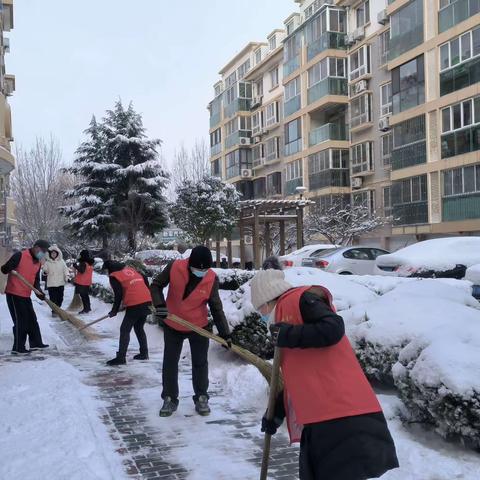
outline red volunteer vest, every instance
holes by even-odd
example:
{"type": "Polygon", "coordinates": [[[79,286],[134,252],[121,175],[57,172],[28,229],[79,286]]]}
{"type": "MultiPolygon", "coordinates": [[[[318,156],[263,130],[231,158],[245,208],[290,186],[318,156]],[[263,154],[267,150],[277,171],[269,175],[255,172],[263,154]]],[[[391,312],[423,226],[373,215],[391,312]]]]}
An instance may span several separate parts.
{"type": "MultiPolygon", "coordinates": [[[[347,337],[345,335],[338,344],[329,347],[304,349],[282,349],[281,369],[285,383],[284,398],[291,443],[300,441],[303,425],[382,411],[381,407],[373,390],[363,372],[347,337]]],[[[313,287],[307,286],[293,289],[284,294],[277,303],[275,317],[275,321],[298,325],[303,324],[300,308],[300,299],[303,293],[313,287]]],[[[326,296],[330,307],[335,311],[330,292],[326,289],[321,287],[326,296]]]]}
{"type": "Polygon", "coordinates": [[[93,270],[94,270],[92,265],[86,264],[86,269],[84,273],[79,273],[81,272],[77,271],[74,279],[74,284],[84,286],[90,286],[92,285],[93,277],[93,270]]]}
{"type": "MultiPolygon", "coordinates": [[[[184,300],[183,298],[186,286],[189,280],[189,259],[174,261],[170,273],[170,281],[168,293],[166,301],[168,312],[188,321],[201,328],[207,326],[208,322],[208,314],[207,303],[209,298],[217,275],[210,269],[205,276],[193,291],[184,300]]],[[[178,331],[185,332],[192,331],[166,318],[165,322],[168,326],[178,331]]]]}
{"type": "MultiPolygon", "coordinates": [[[[23,250],[22,253],[20,262],[16,269],[16,271],[24,277],[29,283],[33,285],[37,274],[41,267],[40,262],[35,262],[29,250],[23,250]]],[[[5,293],[16,295],[21,297],[30,298],[32,290],[28,287],[19,279],[11,273],[9,273],[5,293]]]]}
{"type": "Polygon", "coordinates": [[[130,267],[126,267],[121,270],[110,274],[110,276],[119,281],[123,290],[123,304],[127,307],[144,304],[152,301],[150,290],[146,285],[142,275],[132,268],[130,267]]]}

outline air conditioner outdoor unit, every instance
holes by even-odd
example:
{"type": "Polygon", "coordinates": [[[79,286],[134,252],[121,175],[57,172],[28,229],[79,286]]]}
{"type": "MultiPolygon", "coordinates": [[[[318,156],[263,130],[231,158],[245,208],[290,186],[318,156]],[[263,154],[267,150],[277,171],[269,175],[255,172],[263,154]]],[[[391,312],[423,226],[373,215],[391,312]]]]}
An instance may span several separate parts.
{"type": "Polygon", "coordinates": [[[365,37],[365,29],[364,27],[360,27],[355,30],[353,34],[354,41],[360,41],[364,39],[365,37]]]}
{"type": "Polygon", "coordinates": [[[352,33],[348,33],[345,41],[347,46],[350,46],[354,44],[355,42],[354,34],[352,33]]]}
{"type": "Polygon", "coordinates": [[[253,97],[250,109],[252,110],[260,106],[262,102],[262,96],[256,96],[258,97],[253,97]]]}
{"type": "Polygon", "coordinates": [[[250,145],[251,143],[251,138],[247,137],[240,137],[239,141],[240,145],[250,145]]]}
{"type": "Polygon", "coordinates": [[[260,143],[261,139],[262,138],[258,135],[256,136],[254,136],[253,139],[253,143],[256,144],[260,143]]]}
{"type": "Polygon", "coordinates": [[[245,235],[244,238],[244,243],[248,245],[252,245],[253,243],[253,237],[250,235],[245,235]]]}
{"type": "Polygon", "coordinates": [[[368,85],[366,80],[362,80],[354,84],[354,93],[357,94],[358,94],[366,90],[367,90],[368,85]]]}
{"type": "Polygon", "coordinates": [[[251,178],[253,177],[253,173],[251,169],[242,169],[241,172],[241,177],[244,178],[251,178]]]}
{"type": "Polygon", "coordinates": [[[352,183],[352,188],[361,188],[363,184],[363,179],[360,177],[354,177],[356,178],[352,178],[351,185],[352,183]]]}
{"type": "Polygon", "coordinates": [[[377,20],[380,24],[384,25],[389,22],[389,17],[387,13],[386,9],[384,9],[377,13],[377,20]]]}
{"type": "Polygon", "coordinates": [[[380,118],[379,123],[379,130],[384,132],[390,130],[389,119],[388,115],[387,117],[380,118]]]}

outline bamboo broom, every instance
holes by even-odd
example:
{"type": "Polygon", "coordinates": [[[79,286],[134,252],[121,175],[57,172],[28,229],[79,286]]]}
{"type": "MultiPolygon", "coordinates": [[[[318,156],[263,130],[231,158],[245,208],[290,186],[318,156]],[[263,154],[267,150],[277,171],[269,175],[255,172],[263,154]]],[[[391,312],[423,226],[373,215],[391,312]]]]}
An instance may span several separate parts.
{"type": "MultiPolygon", "coordinates": [[[[269,384],[271,383],[272,373],[273,368],[271,364],[262,359],[256,355],[245,349],[236,345],[232,344],[231,351],[241,357],[242,359],[256,367],[269,384]]],[[[175,315],[169,313],[168,318],[173,321],[195,332],[204,337],[211,339],[224,346],[228,346],[227,342],[222,338],[175,315]]],[[[278,391],[280,391],[284,388],[283,379],[279,374],[278,383],[278,391]]]]}
{"type": "MultiPolygon", "coordinates": [[[[64,310],[54,303],[49,299],[46,296],[44,300],[48,305],[62,320],[69,322],[77,328],[81,329],[85,326],[84,322],[72,314],[64,310]]],[[[28,287],[33,290],[34,294],[41,295],[43,294],[30,283],[20,274],[16,271],[12,270],[12,274],[14,275],[23,283],[28,287]]],[[[83,332],[88,339],[92,340],[100,338],[97,334],[83,330],[83,332]]]]}

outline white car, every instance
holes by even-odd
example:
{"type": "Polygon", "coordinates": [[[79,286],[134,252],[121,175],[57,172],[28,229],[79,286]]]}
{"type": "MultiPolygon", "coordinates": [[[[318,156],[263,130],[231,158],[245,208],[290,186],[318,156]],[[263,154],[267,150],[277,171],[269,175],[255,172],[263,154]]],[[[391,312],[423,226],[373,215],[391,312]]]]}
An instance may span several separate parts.
{"type": "Polygon", "coordinates": [[[327,272],[335,273],[345,275],[372,275],[374,272],[376,258],[390,253],[387,251],[376,247],[356,246],[350,247],[342,247],[330,250],[324,251],[316,255],[306,258],[302,262],[302,266],[319,268],[327,272]]]}
{"type": "Polygon", "coordinates": [[[305,246],[287,255],[281,256],[279,258],[280,262],[284,268],[293,267],[297,267],[302,266],[303,259],[308,258],[315,255],[320,253],[326,250],[339,248],[338,246],[330,244],[315,244],[305,246]]]}
{"type": "Polygon", "coordinates": [[[391,254],[379,257],[376,261],[375,273],[381,275],[433,278],[437,277],[461,279],[465,277],[466,269],[471,266],[480,263],[480,237],[449,237],[422,241],[399,250],[391,254]]]}

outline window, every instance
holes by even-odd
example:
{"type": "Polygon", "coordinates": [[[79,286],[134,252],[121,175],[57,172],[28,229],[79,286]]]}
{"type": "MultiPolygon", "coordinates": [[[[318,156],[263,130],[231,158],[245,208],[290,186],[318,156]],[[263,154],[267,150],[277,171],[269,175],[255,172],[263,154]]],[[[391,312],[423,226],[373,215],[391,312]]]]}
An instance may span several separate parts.
{"type": "Polygon", "coordinates": [[[380,54],[379,62],[380,66],[385,65],[386,65],[388,61],[388,57],[390,40],[390,30],[386,30],[379,35],[379,56],[380,54]]]}
{"type": "Polygon", "coordinates": [[[392,203],[391,202],[391,187],[389,186],[383,188],[383,203],[384,215],[386,216],[390,216],[391,214],[392,203]]]}
{"type": "Polygon", "coordinates": [[[260,48],[255,51],[255,64],[259,64],[262,60],[262,49],[260,48]]]}
{"type": "Polygon", "coordinates": [[[391,157],[393,145],[393,136],[392,132],[382,136],[381,139],[381,153],[384,166],[385,165],[390,165],[391,161],[391,157]]]}
{"type": "Polygon", "coordinates": [[[214,86],[214,93],[215,97],[219,96],[222,92],[223,90],[223,86],[221,82],[214,86]]]}
{"type": "Polygon", "coordinates": [[[357,28],[361,27],[365,25],[370,22],[369,1],[370,0],[367,0],[367,1],[361,4],[356,10],[356,24],[357,28]]]}
{"type": "Polygon", "coordinates": [[[392,70],[392,101],[394,114],[407,110],[425,102],[424,79],[424,57],[422,55],[392,70]]]}
{"type": "Polygon", "coordinates": [[[374,191],[370,190],[359,192],[352,194],[352,202],[354,207],[362,207],[368,209],[369,212],[372,213],[375,211],[375,200],[374,191]]]}
{"type": "Polygon", "coordinates": [[[413,0],[405,6],[394,13],[390,17],[390,43],[389,60],[392,60],[423,42],[423,0],[413,0]]]}
{"type": "Polygon", "coordinates": [[[272,89],[278,86],[279,84],[279,68],[277,67],[270,71],[271,87],[272,89]]]}
{"type": "Polygon", "coordinates": [[[471,125],[480,123],[480,97],[475,97],[447,107],[442,110],[442,133],[450,132],[468,127],[471,125]]]}
{"type": "Polygon", "coordinates": [[[275,172],[266,176],[266,181],[267,195],[271,196],[274,195],[281,195],[282,193],[282,173],[280,172],[275,172]]]}
{"type": "Polygon", "coordinates": [[[274,137],[269,139],[268,139],[265,144],[265,153],[266,161],[271,161],[276,159],[279,158],[279,137],[274,137]]]}
{"type": "Polygon", "coordinates": [[[301,42],[301,36],[298,34],[296,34],[284,41],[284,62],[286,63],[298,56],[300,52],[301,42]]]}
{"type": "Polygon", "coordinates": [[[328,21],[329,19],[328,31],[334,32],[345,33],[346,31],[345,12],[346,11],[332,8],[328,8],[328,21]]]}
{"type": "Polygon", "coordinates": [[[285,125],[285,155],[291,155],[301,150],[302,146],[302,142],[301,119],[299,118],[290,122],[285,125]]]}
{"type": "Polygon", "coordinates": [[[310,88],[323,80],[328,77],[345,77],[345,59],[327,57],[321,61],[316,64],[308,70],[308,88],[310,88]]]}
{"type": "Polygon", "coordinates": [[[392,86],[390,82],[380,86],[380,93],[381,113],[380,111],[381,116],[385,116],[392,113],[392,86]]]}
{"type": "Polygon", "coordinates": [[[221,169],[221,159],[217,159],[211,163],[211,172],[212,176],[219,177],[221,177],[222,174],[221,169]]]}
{"type": "Polygon", "coordinates": [[[351,100],[350,109],[350,123],[351,129],[366,123],[371,122],[372,118],[371,113],[371,94],[365,94],[351,100]]]}
{"type": "Polygon", "coordinates": [[[296,78],[285,85],[285,102],[287,102],[297,96],[300,95],[300,77],[296,78]]]}
{"type": "Polygon", "coordinates": [[[459,168],[445,171],[443,175],[443,196],[448,197],[460,195],[471,194],[480,192],[480,164],[459,168]]]}
{"type": "Polygon", "coordinates": [[[420,116],[409,119],[394,126],[393,131],[393,149],[400,148],[421,141],[425,141],[426,136],[425,115],[420,115],[420,116]]]}
{"type": "Polygon", "coordinates": [[[355,249],[350,249],[344,252],[343,255],[344,258],[358,260],[371,260],[371,256],[370,249],[362,248],[353,248],[355,249]]]}
{"type": "Polygon", "coordinates": [[[274,125],[279,122],[279,106],[278,102],[273,102],[266,106],[265,113],[265,125],[268,127],[274,125]]]}
{"type": "Polygon", "coordinates": [[[226,87],[228,88],[235,84],[237,80],[236,73],[237,72],[234,72],[228,76],[225,81],[226,87]]]}
{"type": "Polygon", "coordinates": [[[251,117],[239,116],[241,117],[238,117],[239,122],[239,126],[240,126],[239,130],[244,131],[250,131],[252,127],[251,126],[251,117]]]}
{"type": "Polygon", "coordinates": [[[480,55],[480,27],[478,27],[473,30],[467,32],[459,36],[440,46],[440,70],[444,71],[457,65],[466,62],[479,55],[480,55]]]}
{"type": "Polygon", "coordinates": [[[308,156],[309,174],[310,175],[333,169],[348,169],[349,155],[349,151],[347,150],[327,149],[308,156]]]}
{"type": "Polygon", "coordinates": [[[292,21],[287,24],[286,27],[287,35],[290,35],[295,29],[295,23],[293,19],[292,21]]]}
{"type": "Polygon", "coordinates": [[[227,137],[238,131],[238,120],[236,117],[235,119],[231,120],[225,124],[225,136],[227,137]]]}
{"type": "Polygon", "coordinates": [[[226,168],[227,166],[226,175],[227,179],[235,177],[240,175],[242,169],[247,168],[251,168],[251,150],[247,149],[238,149],[226,155],[226,168]]]}
{"type": "Polygon", "coordinates": [[[252,149],[252,162],[254,167],[259,166],[263,164],[264,158],[264,148],[263,144],[256,144],[252,149]]]}
{"type": "Polygon", "coordinates": [[[250,64],[250,59],[249,59],[241,65],[240,66],[237,70],[238,78],[239,81],[243,79],[248,71],[250,70],[251,62],[250,64]]]}
{"type": "Polygon", "coordinates": [[[356,174],[364,172],[368,172],[373,171],[373,142],[364,142],[359,144],[355,145],[351,148],[350,156],[351,162],[352,174],[356,174]]]}
{"type": "Polygon", "coordinates": [[[296,180],[294,179],[302,178],[303,175],[302,160],[300,159],[286,165],[286,181],[296,180]]]}
{"type": "Polygon", "coordinates": [[[269,44],[269,48],[271,52],[277,48],[277,38],[275,34],[268,39],[269,44]]]}
{"type": "Polygon", "coordinates": [[[255,96],[262,96],[263,94],[263,78],[262,78],[254,83],[255,96]]]}
{"type": "Polygon", "coordinates": [[[212,147],[221,143],[221,129],[219,128],[210,134],[210,143],[211,147],[212,147]]]}
{"type": "Polygon", "coordinates": [[[370,73],[370,46],[364,45],[356,51],[349,56],[349,80],[353,81],[369,73],[370,73]]]}
{"type": "Polygon", "coordinates": [[[411,203],[426,202],[428,198],[427,187],[427,175],[422,175],[420,176],[412,177],[395,182],[392,186],[392,205],[409,204],[411,203]]]}
{"type": "Polygon", "coordinates": [[[252,115],[251,119],[252,135],[256,136],[260,134],[263,127],[263,112],[261,111],[257,111],[252,115]]]}

